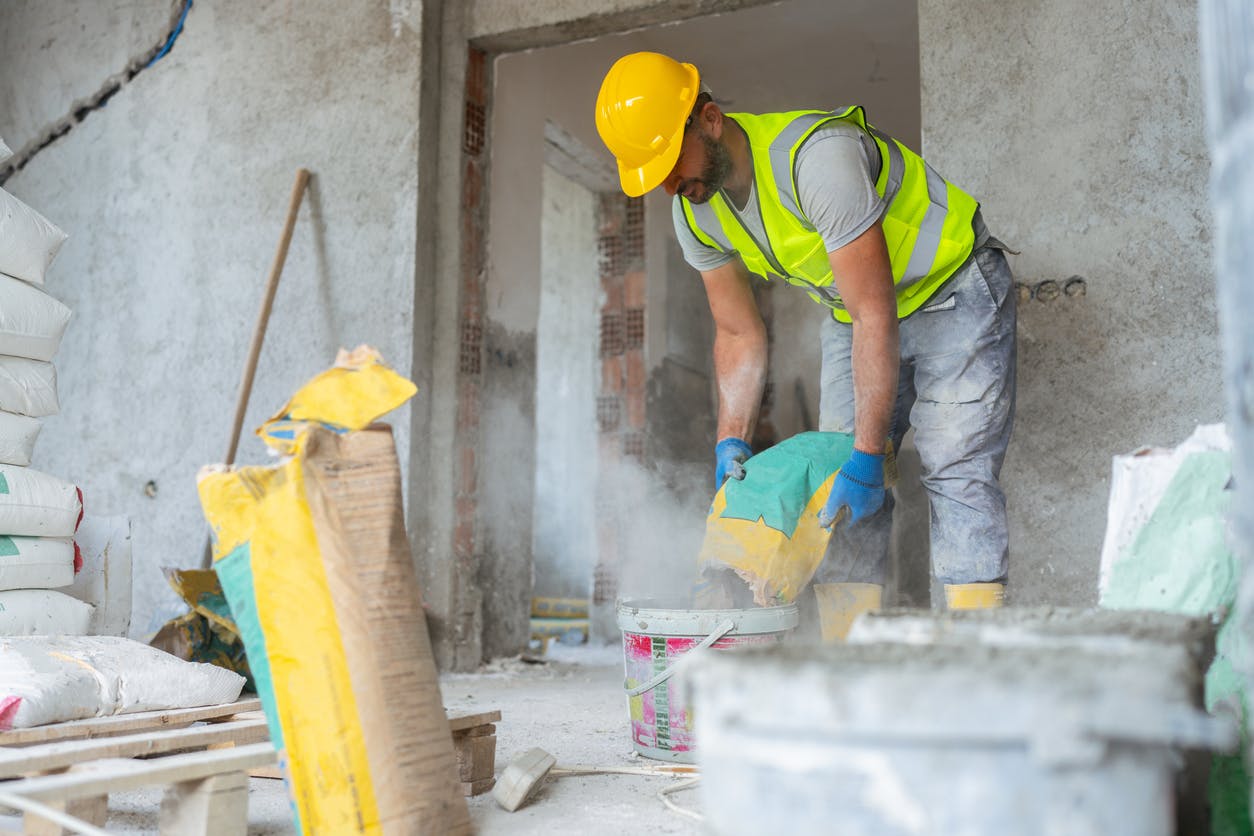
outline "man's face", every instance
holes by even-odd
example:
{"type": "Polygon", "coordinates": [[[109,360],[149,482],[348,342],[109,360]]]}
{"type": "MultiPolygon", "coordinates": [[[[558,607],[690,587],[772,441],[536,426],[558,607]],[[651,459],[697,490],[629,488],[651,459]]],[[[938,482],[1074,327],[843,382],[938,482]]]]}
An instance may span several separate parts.
{"type": "Polygon", "coordinates": [[[721,189],[731,169],[731,156],[721,142],[707,134],[700,122],[695,122],[686,129],[680,155],[675,166],[662,184],[669,195],[680,194],[694,204],[704,204],[721,189]]]}

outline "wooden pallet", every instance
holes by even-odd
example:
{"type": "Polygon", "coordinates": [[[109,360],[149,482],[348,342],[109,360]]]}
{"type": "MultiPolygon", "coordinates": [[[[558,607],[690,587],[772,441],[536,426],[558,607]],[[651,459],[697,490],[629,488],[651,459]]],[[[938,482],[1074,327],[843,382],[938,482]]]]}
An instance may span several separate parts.
{"type": "MultiPolygon", "coordinates": [[[[0,733],[0,793],[42,803],[98,827],[106,823],[109,793],[156,785],[167,785],[160,816],[161,833],[193,836],[246,834],[249,770],[274,766],[277,758],[257,699],[248,699],[229,704],[202,708],[158,711],[76,721],[0,733]]],[[[26,811],[22,820],[24,833],[41,835],[66,833],[60,825],[35,812],[26,811]]]]}
{"type": "Polygon", "coordinates": [[[246,698],[229,704],[170,710],[142,712],[58,723],[30,728],[0,731],[0,747],[9,747],[63,740],[104,737],[165,728],[181,728],[200,721],[222,721],[238,714],[262,711],[261,701],[256,698],[246,698]]]}
{"type": "MultiPolygon", "coordinates": [[[[95,718],[0,733],[0,793],[37,801],[99,827],[107,819],[108,793],[155,785],[167,785],[160,816],[160,833],[181,836],[243,836],[247,830],[248,777],[281,778],[259,700],[254,698],[223,705],[95,718]]],[[[495,723],[502,719],[499,710],[449,716],[463,792],[473,796],[492,789],[495,760],[495,723]]],[[[41,836],[68,833],[61,826],[31,811],[23,814],[23,833],[41,836]]]]}

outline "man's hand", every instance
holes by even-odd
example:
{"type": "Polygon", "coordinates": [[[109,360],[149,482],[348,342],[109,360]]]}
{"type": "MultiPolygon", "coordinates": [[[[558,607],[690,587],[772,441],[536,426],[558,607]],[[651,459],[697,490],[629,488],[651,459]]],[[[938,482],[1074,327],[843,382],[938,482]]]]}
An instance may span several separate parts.
{"type": "Polygon", "coordinates": [[[883,465],[885,456],[866,453],[855,448],[849,459],[838,472],[828,499],[818,516],[821,527],[828,528],[837,520],[842,508],[848,508],[849,524],[854,525],[879,510],[883,503],[885,494],[883,465]]]}
{"type": "Polygon", "coordinates": [[[733,437],[723,438],[718,442],[715,449],[716,459],[716,469],[715,490],[719,489],[727,478],[742,480],[745,475],[743,463],[753,455],[751,447],[741,439],[733,437]]]}

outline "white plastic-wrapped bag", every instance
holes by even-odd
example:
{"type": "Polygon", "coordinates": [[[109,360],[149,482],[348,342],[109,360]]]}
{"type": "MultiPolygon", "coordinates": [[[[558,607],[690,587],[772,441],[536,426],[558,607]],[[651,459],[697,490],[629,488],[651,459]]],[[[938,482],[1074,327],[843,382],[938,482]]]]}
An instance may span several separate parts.
{"type": "Polygon", "coordinates": [[[1129,454],[1113,456],[1106,531],[1100,557],[1099,598],[1104,598],[1108,594],[1115,566],[1124,556],[1153,514],[1186,460],[1199,453],[1231,450],[1231,442],[1224,424],[1199,425],[1185,441],[1173,448],[1142,447],[1129,454]]]}
{"type": "Polygon", "coordinates": [[[0,731],[92,717],[229,703],[238,699],[245,681],[243,676],[213,665],[188,662],[142,643],[115,636],[70,637],[62,636],[36,636],[0,639],[0,731]]]}
{"type": "Polygon", "coordinates": [[[55,477],[31,468],[0,464],[0,533],[30,537],[60,538],[73,536],[82,518],[83,509],[82,494],[78,487],[55,477]]]}
{"type": "Polygon", "coordinates": [[[130,519],[125,516],[105,516],[85,515],[74,537],[76,555],[83,562],[72,583],[60,591],[94,606],[89,633],[92,635],[126,636],[130,627],[132,604],[132,545],[130,519]]]}
{"type": "Polygon", "coordinates": [[[56,386],[56,373],[52,362],[16,357],[0,356],[0,410],[38,418],[58,414],[59,404],[56,386]]]}
{"type": "Polygon", "coordinates": [[[0,191],[0,247],[0,272],[24,281],[40,284],[44,283],[46,272],[68,235],[38,212],[4,190],[0,191]]]}
{"type": "MultiPolygon", "coordinates": [[[[47,361],[52,359],[59,347],[61,340],[72,314],[68,307],[39,288],[8,276],[0,275],[0,354],[47,361]]],[[[0,250],[5,246],[0,240],[0,250]]]]}
{"type": "Polygon", "coordinates": [[[30,464],[34,447],[43,423],[35,418],[0,410],[0,463],[24,467],[30,464]]]}
{"type": "Polygon", "coordinates": [[[74,541],[68,538],[47,538],[0,535],[0,590],[37,589],[48,589],[67,586],[73,582],[76,568],[76,549],[74,541]]]}
{"type": "MultiPolygon", "coordinates": [[[[19,589],[0,592],[0,636],[63,635],[84,635],[89,632],[93,607],[66,594],[50,589],[19,589]]],[[[5,680],[0,674],[0,684],[5,680]]]]}

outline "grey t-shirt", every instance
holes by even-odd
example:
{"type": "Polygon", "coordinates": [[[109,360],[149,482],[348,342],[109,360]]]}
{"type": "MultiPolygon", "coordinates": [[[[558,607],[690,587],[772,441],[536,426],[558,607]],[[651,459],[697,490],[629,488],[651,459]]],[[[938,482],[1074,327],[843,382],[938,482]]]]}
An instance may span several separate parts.
{"type": "MultiPolygon", "coordinates": [[[[796,177],[800,207],[822,237],[829,252],[836,250],[854,240],[880,218],[885,208],[883,199],[876,192],[872,171],[878,169],[879,152],[872,138],[855,126],[835,121],[815,131],[800,148],[796,157],[796,177]]],[[[721,252],[700,242],[688,227],[679,197],[674,197],[672,211],[675,231],[687,262],[700,272],[720,267],[734,258],[734,254],[721,252]]],[[[754,184],[744,208],[732,206],[746,226],[760,241],[765,239],[754,184]]]]}

